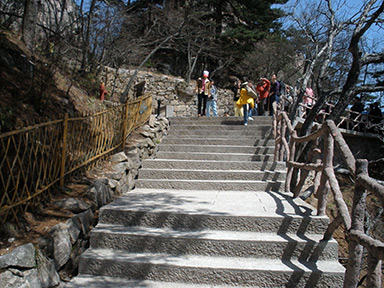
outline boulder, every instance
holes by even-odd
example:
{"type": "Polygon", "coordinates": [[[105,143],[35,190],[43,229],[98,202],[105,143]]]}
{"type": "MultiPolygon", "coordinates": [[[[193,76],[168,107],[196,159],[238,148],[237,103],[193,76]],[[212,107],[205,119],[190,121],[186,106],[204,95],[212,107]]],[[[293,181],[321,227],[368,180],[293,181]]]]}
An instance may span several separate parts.
{"type": "Polygon", "coordinates": [[[127,152],[126,153],[127,157],[132,161],[132,169],[139,169],[141,166],[140,153],[138,148],[134,148],[134,149],[127,152]]]}
{"type": "Polygon", "coordinates": [[[41,285],[35,281],[31,282],[28,282],[32,279],[30,277],[26,278],[24,278],[24,273],[21,271],[14,269],[9,269],[2,273],[0,273],[0,287],[5,288],[41,288],[41,285]]]}
{"type": "Polygon", "coordinates": [[[73,218],[66,220],[66,224],[68,228],[68,231],[72,245],[75,244],[80,234],[81,230],[80,225],[77,224],[79,223],[75,223],[73,218]]]}
{"type": "Polygon", "coordinates": [[[53,259],[55,263],[55,266],[57,270],[66,264],[70,257],[72,246],[67,225],[64,223],[59,223],[52,228],[49,234],[52,240],[53,246],[53,259]]]}
{"type": "Polygon", "coordinates": [[[67,199],[63,199],[53,202],[54,205],[60,208],[66,209],[74,213],[80,213],[84,211],[85,211],[91,207],[91,205],[79,199],[69,198],[65,198],[67,199]]]}
{"type": "Polygon", "coordinates": [[[127,161],[127,157],[124,152],[122,152],[112,155],[110,160],[115,163],[127,161]]]}
{"type": "Polygon", "coordinates": [[[60,285],[60,278],[55,268],[55,264],[53,260],[45,257],[39,252],[37,259],[38,265],[38,279],[40,280],[41,286],[43,288],[53,287],[58,285],[59,283],[60,285]]]}
{"type": "MultiPolygon", "coordinates": [[[[23,277],[30,286],[32,288],[43,288],[39,278],[38,271],[37,269],[30,269],[32,270],[28,270],[24,271],[23,276],[23,277]]],[[[51,286],[46,286],[46,288],[50,287],[54,286],[53,285],[51,286]]],[[[56,270],[55,273],[57,274],[56,270]]]]}
{"type": "Polygon", "coordinates": [[[90,227],[94,225],[93,214],[92,210],[90,209],[88,209],[88,210],[82,213],[76,215],[72,217],[72,219],[76,226],[79,227],[79,228],[83,234],[83,235],[87,235],[90,231],[90,227]]]}
{"type": "Polygon", "coordinates": [[[12,267],[29,268],[33,268],[36,266],[35,255],[35,248],[32,243],[28,243],[28,244],[23,245],[16,248],[12,251],[11,252],[4,255],[0,256],[0,269],[3,268],[12,267]]]}
{"type": "Polygon", "coordinates": [[[113,192],[109,189],[108,184],[108,180],[106,179],[99,179],[95,181],[91,187],[87,192],[87,194],[96,207],[97,208],[99,208],[111,202],[113,198],[113,192]]]}

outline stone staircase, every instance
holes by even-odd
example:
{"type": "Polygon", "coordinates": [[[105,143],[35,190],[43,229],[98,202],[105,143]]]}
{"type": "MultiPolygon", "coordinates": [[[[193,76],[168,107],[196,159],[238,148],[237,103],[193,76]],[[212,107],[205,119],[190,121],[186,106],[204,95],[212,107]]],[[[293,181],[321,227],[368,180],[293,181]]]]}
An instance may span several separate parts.
{"type": "Polygon", "coordinates": [[[240,118],[217,118],[172,118],[169,135],[163,140],[155,159],[145,160],[139,174],[139,178],[135,189],[100,210],[99,223],[92,232],[90,248],[81,257],[78,276],[67,287],[250,287],[343,287],[344,268],[338,263],[338,246],[336,241],[320,241],[329,221],[327,217],[317,216],[314,208],[299,199],[294,199],[283,191],[285,175],[285,162],[273,163],[274,144],[271,133],[271,117],[257,117],[245,127],[240,118]]]}

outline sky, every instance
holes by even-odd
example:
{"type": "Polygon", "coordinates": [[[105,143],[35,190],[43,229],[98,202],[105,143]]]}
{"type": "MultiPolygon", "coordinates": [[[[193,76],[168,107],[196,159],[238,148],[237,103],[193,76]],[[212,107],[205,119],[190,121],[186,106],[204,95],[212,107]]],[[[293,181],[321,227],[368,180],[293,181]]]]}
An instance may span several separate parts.
{"type": "MultiPolygon", "coordinates": [[[[369,2],[366,0],[332,0],[332,6],[337,7],[340,3],[343,4],[342,8],[336,13],[340,16],[343,15],[343,17],[347,17],[349,18],[359,12],[364,3],[369,2]]],[[[367,31],[365,35],[370,45],[368,46],[372,46],[372,44],[377,45],[384,51],[384,28],[380,29],[380,27],[376,25],[372,25],[372,27],[367,31]]],[[[308,5],[307,3],[313,3],[313,5],[318,5],[319,0],[302,0],[301,2],[306,4],[303,9],[307,9],[307,7],[313,7],[312,5],[308,5]]],[[[293,5],[297,0],[289,0],[286,4],[282,5],[278,5],[284,9],[293,5]]],[[[381,4],[382,0],[378,0],[376,6],[381,4]]]]}

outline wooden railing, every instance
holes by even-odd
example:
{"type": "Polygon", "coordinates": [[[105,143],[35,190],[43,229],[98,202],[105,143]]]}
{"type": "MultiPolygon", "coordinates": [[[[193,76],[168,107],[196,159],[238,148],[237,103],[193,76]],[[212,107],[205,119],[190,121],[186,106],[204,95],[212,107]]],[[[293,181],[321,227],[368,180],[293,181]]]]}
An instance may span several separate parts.
{"type": "Polygon", "coordinates": [[[309,136],[299,137],[285,112],[278,111],[274,118],[275,148],[275,161],[287,161],[287,176],[285,186],[285,190],[293,192],[294,198],[299,196],[310,171],[314,171],[315,175],[313,183],[316,197],[318,198],[318,204],[317,211],[318,215],[325,215],[327,207],[329,193],[332,193],[337,207],[338,215],[330,224],[324,235],[324,240],[329,240],[340,225],[344,225],[349,248],[344,284],[344,288],[357,287],[359,280],[362,266],[363,246],[368,253],[366,287],[381,287],[381,264],[384,257],[384,243],[364,233],[364,217],[366,210],[366,199],[367,191],[384,204],[384,187],[368,175],[368,160],[356,160],[338,129],[333,121],[327,120],[321,125],[317,125],[309,136]],[[347,206],[335,174],[333,165],[335,149],[335,144],[339,149],[350,173],[355,180],[354,197],[352,207],[347,206]],[[297,146],[306,142],[311,148],[305,163],[295,162],[297,146]],[[291,184],[294,179],[297,184],[295,188],[291,191],[291,184]]]}
{"type": "Polygon", "coordinates": [[[384,125],[383,118],[376,116],[357,112],[347,109],[346,111],[347,115],[341,117],[341,121],[338,123],[337,127],[358,132],[361,132],[375,134],[379,134],[383,135],[384,131],[384,125]]]}
{"type": "Polygon", "coordinates": [[[96,164],[102,157],[114,151],[124,148],[126,138],[133,130],[147,122],[152,112],[152,95],[144,95],[136,100],[97,113],[71,119],[67,115],[62,119],[36,125],[0,135],[0,224],[3,224],[11,216],[17,223],[20,215],[28,209],[47,197],[49,193],[49,188],[56,184],[63,185],[65,178],[82,168],[89,168],[96,164]]]}

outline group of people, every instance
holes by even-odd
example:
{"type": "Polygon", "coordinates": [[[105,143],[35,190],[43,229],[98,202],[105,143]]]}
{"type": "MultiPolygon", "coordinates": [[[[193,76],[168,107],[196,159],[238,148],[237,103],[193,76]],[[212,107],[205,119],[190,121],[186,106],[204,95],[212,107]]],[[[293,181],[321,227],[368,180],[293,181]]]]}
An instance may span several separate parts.
{"type": "MultiPolygon", "coordinates": [[[[233,93],[234,107],[234,116],[244,116],[244,125],[247,125],[248,120],[253,120],[252,116],[257,115],[265,115],[266,111],[271,116],[276,112],[282,91],[281,82],[277,80],[276,74],[273,74],[270,81],[266,78],[260,78],[255,88],[251,82],[246,80],[242,82],[238,81],[235,82],[232,89],[233,93]]],[[[195,91],[197,95],[197,113],[199,118],[205,116],[210,117],[212,112],[213,116],[217,117],[217,89],[214,84],[214,80],[210,79],[208,71],[204,71],[202,77],[198,78],[195,91]]]]}
{"type": "Polygon", "coordinates": [[[280,99],[280,97],[285,90],[284,84],[278,80],[274,73],[269,81],[267,78],[260,78],[256,86],[256,87],[249,81],[245,80],[244,82],[235,81],[235,82],[232,88],[234,105],[234,116],[244,116],[244,125],[248,125],[248,120],[253,120],[252,116],[269,114],[271,116],[273,116],[277,109],[280,99]]]}
{"type": "Polygon", "coordinates": [[[217,108],[217,89],[214,84],[214,80],[209,78],[209,74],[208,70],[203,72],[203,77],[198,78],[195,91],[198,99],[197,103],[198,111],[198,117],[205,116],[210,117],[211,110],[214,117],[218,117],[217,108]]]}
{"type": "Polygon", "coordinates": [[[365,112],[365,106],[362,101],[360,97],[355,97],[353,104],[350,109],[349,118],[356,127],[358,131],[365,130],[365,125],[364,121],[374,125],[372,127],[369,127],[368,132],[375,132],[375,127],[374,126],[381,123],[383,119],[382,116],[382,112],[380,108],[380,102],[371,103],[369,106],[369,110],[365,112]],[[369,117],[364,117],[367,115],[369,117]]]}

